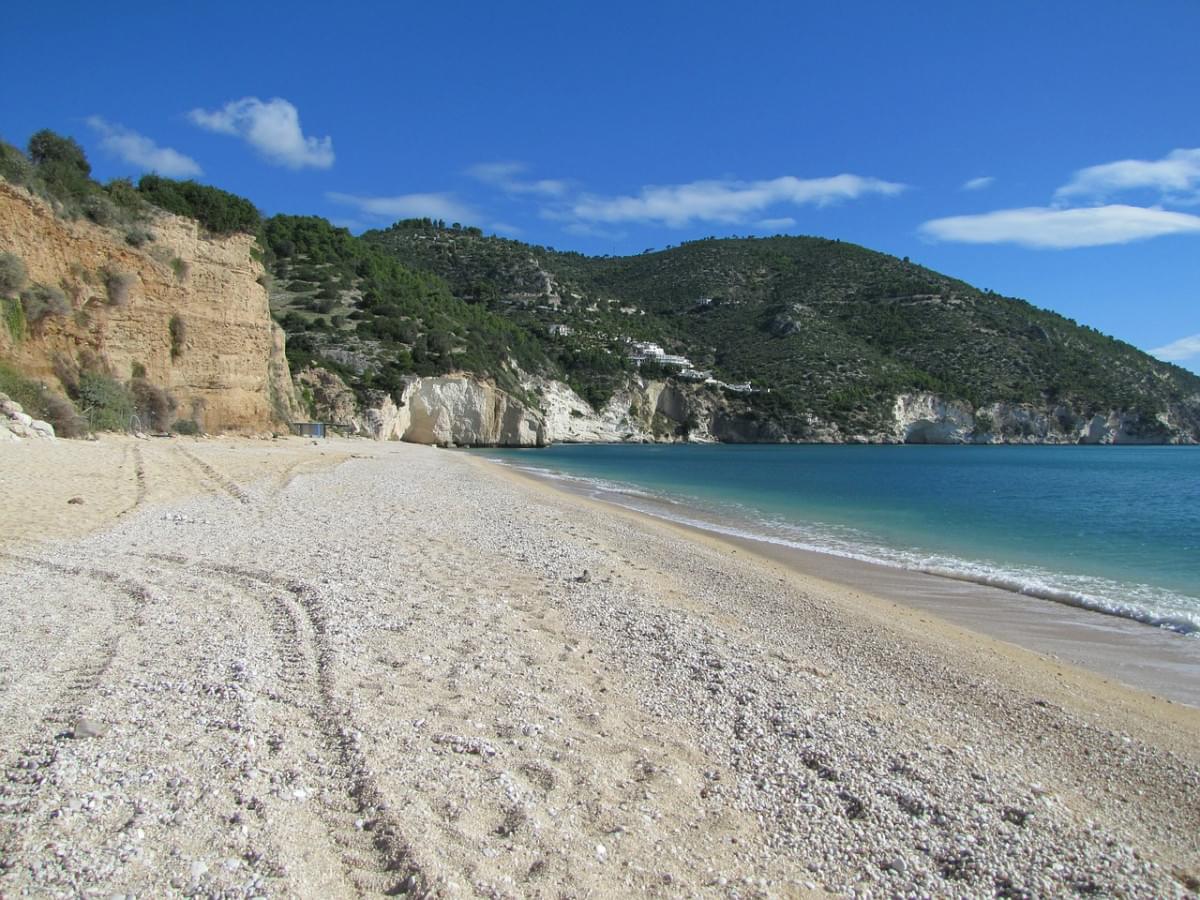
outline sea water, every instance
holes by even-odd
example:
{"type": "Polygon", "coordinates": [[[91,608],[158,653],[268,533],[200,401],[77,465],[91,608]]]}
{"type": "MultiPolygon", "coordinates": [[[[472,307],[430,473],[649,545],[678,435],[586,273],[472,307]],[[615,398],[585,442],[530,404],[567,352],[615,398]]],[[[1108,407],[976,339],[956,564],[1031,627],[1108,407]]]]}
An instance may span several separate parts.
{"type": "Polygon", "coordinates": [[[560,445],[542,450],[487,450],[486,456],[552,478],[564,479],[593,495],[659,516],[718,532],[999,587],[1033,597],[1117,615],[1200,639],[1200,447],[1154,447],[759,445],[560,445]]]}

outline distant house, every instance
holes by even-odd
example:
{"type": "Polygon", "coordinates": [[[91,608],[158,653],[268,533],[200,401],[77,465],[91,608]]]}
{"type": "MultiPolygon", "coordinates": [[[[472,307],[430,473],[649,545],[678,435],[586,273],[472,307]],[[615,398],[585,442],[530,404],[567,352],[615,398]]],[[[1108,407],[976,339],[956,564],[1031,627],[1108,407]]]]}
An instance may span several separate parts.
{"type": "Polygon", "coordinates": [[[559,323],[555,323],[548,326],[548,332],[550,336],[559,336],[563,337],[568,336],[574,333],[574,329],[568,325],[559,323]]]}
{"type": "Polygon", "coordinates": [[[295,422],[290,424],[293,433],[301,437],[318,438],[327,438],[327,423],[307,422],[295,422]]]}

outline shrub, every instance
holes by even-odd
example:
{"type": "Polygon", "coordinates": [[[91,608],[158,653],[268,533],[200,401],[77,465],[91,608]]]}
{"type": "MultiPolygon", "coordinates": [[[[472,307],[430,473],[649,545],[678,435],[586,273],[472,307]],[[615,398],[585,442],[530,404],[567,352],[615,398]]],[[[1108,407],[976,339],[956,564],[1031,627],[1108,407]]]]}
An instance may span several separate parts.
{"type": "Polygon", "coordinates": [[[81,203],[97,188],[90,178],[91,168],[84,152],[77,142],[48,130],[42,130],[32,136],[28,145],[29,156],[36,168],[36,177],[41,180],[49,194],[64,204],[68,211],[77,212],[81,203]]]}
{"type": "Polygon", "coordinates": [[[104,282],[108,298],[109,306],[122,307],[128,303],[133,287],[137,280],[136,274],[109,269],[104,272],[104,282]]]}
{"type": "Polygon", "coordinates": [[[32,187],[35,177],[35,169],[32,163],[20,149],[0,140],[0,176],[12,184],[27,187],[32,187]]]}
{"type": "Polygon", "coordinates": [[[177,280],[181,281],[185,281],[188,277],[190,273],[190,264],[179,257],[173,257],[170,264],[177,280]]]}
{"type": "Polygon", "coordinates": [[[134,379],[144,379],[146,376],[146,368],[141,362],[135,361],[131,365],[131,377],[134,379]]]}
{"type": "Polygon", "coordinates": [[[56,287],[35,283],[21,293],[21,301],[27,322],[38,322],[49,316],[54,315],[64,316],[71,311],[71,306],[62,290],[56,287]]]}
{"type": "Polygon", "coordinates": [[[25,265],[21,258],[10,252],[0,252],[0,295],[9,296],[16,296],[25,286],[27,282],[27,273],[25,265]]]}
{"type": "Polygon", "coordinates": [[[62,164],[86,178],[91,175],[91,167],[81,146],[72,138],[61,136],[50,130],[44,129],[34,134],[28,142],[29,158],[39,167],[52,164],[62,164]]]}
{"type": "Polygon", "coordinates": [[[142,217],[148,214],[150,210],[149,204],[138,192],[136,187],[129,178],[118,178],[109,182],[105,188],[112,203],[129,216],[136,218],[142,217]]]}
{"type": "Polygon", "coordinates": [[[114,379],[98,373],[85,372],[80,375],[77,397],[92,430],[103,431],[127,431],[135,412],[134,399],[130,391],[114,379]]]}
{"type": "Polygon", "coordinates": [[[171,430],[180,435],[198,435],[201,431],[197,421],[190,419],[179,419],[172,425],[171,430]]]}
{"type": "Polygon", "coordinates": [[[143,228],[133,228],[126,233],[125,238],[126,243],[134,247],[140,247],[155,240],[155,234],[150,230],[143,228]]]}
{"type": "Polygon", "coordinates": [[[81,207],[84,216],[96,224],[103,226],[110,226],[117,222],[120,217],[116,206],[106,197],[99,195],[91,195],[82,200],[81,207]]]}
{"type": "Polygon", "coordinates": [[[170,339],[171,351],[171,357],[174,360],[181,356],[186,342],[186,323],[179,315],[173,315],[169,321],[168,327],[170,339]]]}
{"type": "Polygon", "coordinates": [[[169,427],[177,405],[173,397],[163,389],[153,384],[143,378],[134,378],[130,386],[136,413],[143,424],[157,431],[166,431],[169,427]]]}
{"type": "Polygon", "coordinates": [[[0,390],[22,406],[29,415],[47,422],[53,426],[57,435],[61,437],[78,437],[86,433],[86,423],[78,414],[74,406],[69,400],[50,390],[44,385],[23,376],[0,362],[0,390]]]}
{"type": "Polygon", "coordinates": [[[178,181],[155,175],[145,175],[138,181],[138,192],[151,203],[175,214],[194,218],[210,231],[219,234],[238,232],[254,233],[261,224],[261,215],[250,201],[225,191],[190,181],[178,181]]]}
{"type": "Polygon", "coordinates": [[[3,321],[12,339],[19,342],[25,337],[27,329],[23,305],[18,299],[0,297],[0,310],[3,314],[3,321]]]}
{"type": "Polygon", "coordinates": [[[88,431],[86,419],[79,414],[74,404],[68,399],[58,394],[47,391],[43,399],[41,418],[53,426],[57,436],[65,438],[76,438],[84,436],[88,431]]]}

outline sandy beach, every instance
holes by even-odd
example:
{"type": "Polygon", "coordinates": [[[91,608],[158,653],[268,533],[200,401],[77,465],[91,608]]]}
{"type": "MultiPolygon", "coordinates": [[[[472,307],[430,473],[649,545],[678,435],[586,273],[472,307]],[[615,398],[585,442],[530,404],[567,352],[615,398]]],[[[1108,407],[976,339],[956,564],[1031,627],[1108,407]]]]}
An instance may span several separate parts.
{"type": "Polygon", "coordinates": [[[473,456],[420,446],[352,441],[107,438],[97,442],[0,445],[0,766],[0,895],[133,896],[791,897],[796,896],[1194,896],[1200,885],[1200,711],[968,629],[929,611],[806,571],[785,559],[556,490],[473,456]]]}

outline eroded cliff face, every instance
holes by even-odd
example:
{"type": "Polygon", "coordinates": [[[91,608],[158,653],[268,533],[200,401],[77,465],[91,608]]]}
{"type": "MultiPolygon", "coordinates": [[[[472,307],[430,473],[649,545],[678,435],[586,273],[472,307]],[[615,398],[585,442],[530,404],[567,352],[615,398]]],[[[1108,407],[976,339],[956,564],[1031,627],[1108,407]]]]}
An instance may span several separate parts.
{"type": "Polygon", "coordinates": [[[1028,404],[991,403],[975,409],[965,402],[945,399],[930,393],[898,395],[893,410],[895,425],[893,431],[875,437],[880,440],[903,443],[1142,444],[1193,444],[1197,442],[1194,410],[1190,407],[1175,408],[1151,419],[1122,410],[1087,413],[1062,404],[1041,408],[1028,404]]]}
{"type": "Polygon", "coordinates": [[[394,427],[400,432],[402,440],[425,444],[481,446],[545,446],[545,422],[539,413],[489,382],[467,375],[448,375],[414,380],[404,392],[394,427]]]}
{"type": "Polygon", "coordinates": [[[146,380],[167,390],[178,402],[177,417],[194,419],[207,431],[264,432],[281,429],[298,409],[283,347],[283,334],[271,320],[266,291],[259,281],[265,271],[252,255],[254,238],[242,234],[217,238],[205,236],[195,221],[163,213],[149,227],[155,239],[138,248],[127,245],[123,231],[103,228],[89,222],[59,220],[43,201],[0,180],[0,248],[23,259],[30,281],[62,288],[70,302],[71,312],[31,323],[20,340],[0,325],[0,355],[28,375],[56,386],[72,371],[97,368],[124,382],[132,377],[135,367],[144,368],[146,380]],[[105,281],[122,285],[114,292],[105,281]]]}

